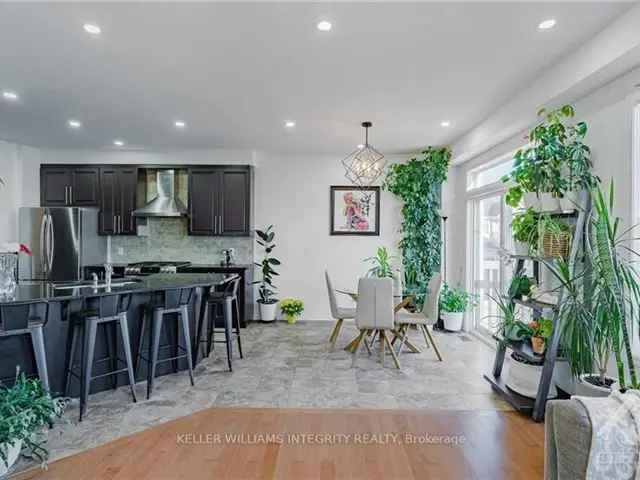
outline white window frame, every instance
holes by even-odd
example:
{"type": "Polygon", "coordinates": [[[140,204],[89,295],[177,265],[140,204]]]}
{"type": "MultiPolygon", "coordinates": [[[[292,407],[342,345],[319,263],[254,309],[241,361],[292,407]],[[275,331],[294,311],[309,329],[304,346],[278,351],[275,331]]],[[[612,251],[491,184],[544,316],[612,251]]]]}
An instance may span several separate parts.
{"type": "MultiPolygon", "coordinates": [[[[636,225],[640,223],[640,188],[635,187],[640,184],[640,99],[633,104],[632,119],[632,177],[631,190],[632,194],[631,217],[631,226],[636,225]]],[[[633,322],[631,326],[632,336],[632,349],[637,360],[640,358],[640,339],[636,330],[639,327],[633,322]]],[[[640,240],[635,240],[632,245],[635,251],[640,251],[640,240]]],[[[634,236],[638,236],[638,228],[634,232],[634,236]]]]}

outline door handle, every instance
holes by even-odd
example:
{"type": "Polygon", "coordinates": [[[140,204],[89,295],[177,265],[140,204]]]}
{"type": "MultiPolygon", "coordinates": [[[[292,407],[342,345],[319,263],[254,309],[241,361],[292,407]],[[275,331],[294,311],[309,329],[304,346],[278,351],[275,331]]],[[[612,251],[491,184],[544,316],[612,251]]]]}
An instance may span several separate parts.
{"type": "Polygon", "coordinates": [[[70,201],[71,206],[73,203],[73,187],[71,186],[69,186],[69,190],[70,194],[69,193],[70,201]]]}
{"type": "Polygon", "coordinates": [[[113,230],[114,234],[117,234],[117,218],[114,214],[113,216],[113,230]]]}
{"type": "Polygon", "coordinates": [[[222,234],[223,232],[223,228],[222,215],[220,215],[218,216],[219,220],[219,233],[222,234]]]}
{"type": "Polygon", "coordinates": [[[119,214],[118,217],[118,222],[119,226],[118,229],[118,233],[121,234],[122,232],[122,218],[119,214]]]}
{"type": "Polygon", "coordinates": [[[64,204],[67,205],[68,205],[69,201],[68,203],[68,186],[65,186],[65,195],[64,193],[65,197],[64,204]]]}
{"type": "Polygon", "coordinates": [[[40,227],[40,261],[43,272],[45,274],[47,273],[46,250],[45,241],[46,229],[47,225],[48,217],[47,213],[44,213],[42,219],[40,227]]]}
{"type": "Polygon", "coordinates": [[[54,231],[53,223],[51,215],[49,215],[49,235],[50,239],[49,256],[49,271],[51,271],[53,262],[55,246],[55,242],[54,231]]]}

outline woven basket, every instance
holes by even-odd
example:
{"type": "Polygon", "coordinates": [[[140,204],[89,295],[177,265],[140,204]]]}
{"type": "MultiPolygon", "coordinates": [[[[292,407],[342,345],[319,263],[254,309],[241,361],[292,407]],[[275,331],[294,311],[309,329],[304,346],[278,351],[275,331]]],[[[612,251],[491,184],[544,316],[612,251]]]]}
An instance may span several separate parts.
{"type": "Polygon", "coordinates": [[[540,232],[539,241],[539,251],[543,257],[552,258],[567,258],[569,255],[571,239],[571,233],[569,232],[556,233],[548,232],[540,232]]]}

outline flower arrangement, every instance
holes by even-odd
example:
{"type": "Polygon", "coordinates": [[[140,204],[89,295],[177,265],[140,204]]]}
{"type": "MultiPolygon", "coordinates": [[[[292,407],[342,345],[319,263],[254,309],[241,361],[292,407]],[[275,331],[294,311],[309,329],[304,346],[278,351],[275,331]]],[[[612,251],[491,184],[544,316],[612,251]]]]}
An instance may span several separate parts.
{"type": "Polygon", "coordinates": [[[0,252],[15,253],[24,253],[29,256],[33,255],[31,251],[27,245],[18,243],[6,243],[2,245],[2,249],[0,252]]]}
{"type": "Polygon", "coordinates": [[[291,298],[287,298],[282,300],[281,300],[279,305],[287,320],[291,324],[296,323],[298,317],[304,310],[304,304],[302,300],[291,298]]]}

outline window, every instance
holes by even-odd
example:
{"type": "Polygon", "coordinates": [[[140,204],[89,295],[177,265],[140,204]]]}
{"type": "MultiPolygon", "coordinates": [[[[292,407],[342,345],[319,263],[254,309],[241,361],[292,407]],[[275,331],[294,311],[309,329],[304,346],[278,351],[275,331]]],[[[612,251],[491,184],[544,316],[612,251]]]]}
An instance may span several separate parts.
{"type": "Polygon", "coordinates": [[[470,170],[467,174],[467,191],[477,189],[499,183],[502,177],[511,171],[513,163],[513,153],[510,153],[500,158],[493,162],[488,166],[486,165],[470,170]]]}
{"type": "Polygon", "coordinates": [[[504,203],[504,191],[486,194],[470,200],[469,207],[471,232],[470,241],[470,290],[478,297],[479,303],[473,313],[474,327],[484,334],[491,334],[496,321],[496,317],[499,313],[495,304],[489,296],[503,291],[505,281],[508,277],[507,264],[503,260],[504,251],[510,249],[511,237],[508,233],[511,217],[511,209],[504,203]]]}

